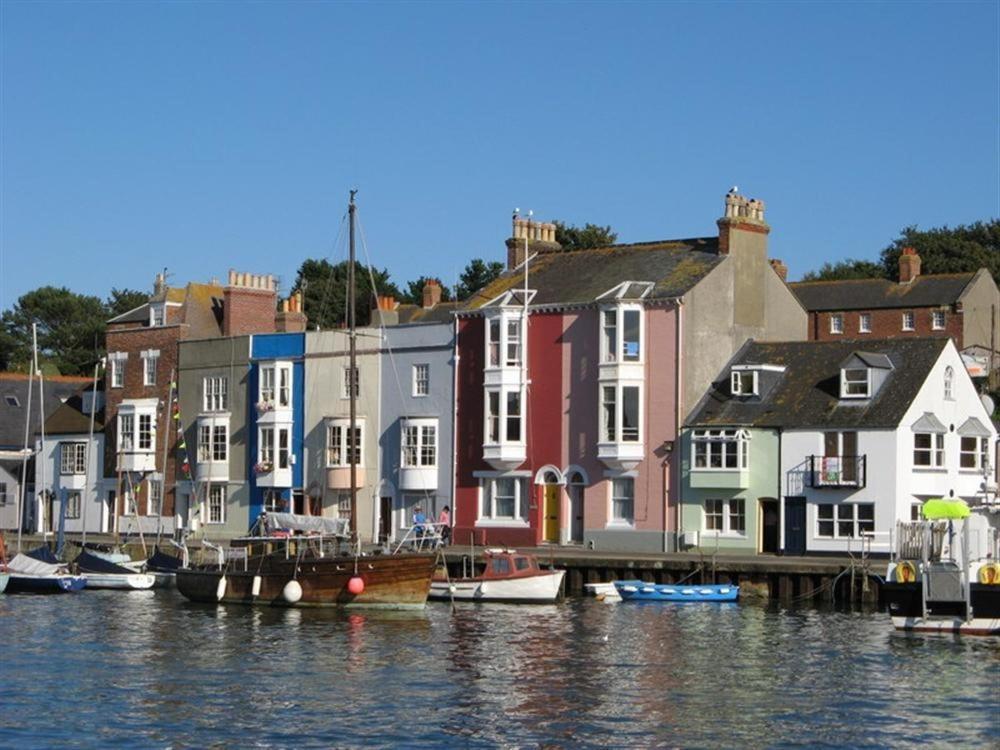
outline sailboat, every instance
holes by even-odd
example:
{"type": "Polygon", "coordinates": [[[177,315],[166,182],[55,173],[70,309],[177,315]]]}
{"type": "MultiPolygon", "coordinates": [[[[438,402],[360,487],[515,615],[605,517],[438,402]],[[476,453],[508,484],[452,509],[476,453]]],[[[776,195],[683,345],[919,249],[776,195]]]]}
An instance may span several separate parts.
{"type": "MultiPolygon", "coordinates": [[[[350,463],[350,520],[267,512],[256,523],[251,535],[234,541],[228,553],[218,547],[219,561],[213,566],[179,568],[176,575],[177,589],[191,601],[304,607],[311,606],[362,608],[417,609],[425,606],[438,555],[431,551],[362,552],[357,532],[357,455],[348,450],[350,463]]],[[[350,373],[356,372],[355,249],[356,191],[351,190],[349,206],[349,237],[348,306],[350,373]]],[[[357,421],[355,388],[350,388],[350,435],[354,435],[357,421]]]]}

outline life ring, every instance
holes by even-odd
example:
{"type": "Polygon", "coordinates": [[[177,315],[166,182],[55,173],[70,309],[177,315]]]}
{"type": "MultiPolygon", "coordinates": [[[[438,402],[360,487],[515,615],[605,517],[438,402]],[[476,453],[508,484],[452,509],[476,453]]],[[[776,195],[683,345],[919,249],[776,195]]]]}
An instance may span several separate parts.
{"type": "Polygon", "coordinates": [[[980,583],[990,585],[1000,585],[1000,563],[994,562],[989,562],[984,564],[979,568],[978,577],[980,583]]]}
{"type": "Polygon", "coordinates": [[[900,561],[895,565],[894,576],[897,583],[913,583],[916,579],[916,569],[913,563],[909,561],[900,561]]]}

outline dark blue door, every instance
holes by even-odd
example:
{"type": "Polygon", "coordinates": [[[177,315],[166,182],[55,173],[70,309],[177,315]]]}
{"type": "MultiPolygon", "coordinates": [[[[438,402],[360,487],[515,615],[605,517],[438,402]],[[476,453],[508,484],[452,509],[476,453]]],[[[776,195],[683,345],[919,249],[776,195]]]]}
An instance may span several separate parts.
{"type": "Polygon", "coordinates": [[[806,498],[785,498],[785,553],[793,555],[804,555],[806,551],[806,498]]]}

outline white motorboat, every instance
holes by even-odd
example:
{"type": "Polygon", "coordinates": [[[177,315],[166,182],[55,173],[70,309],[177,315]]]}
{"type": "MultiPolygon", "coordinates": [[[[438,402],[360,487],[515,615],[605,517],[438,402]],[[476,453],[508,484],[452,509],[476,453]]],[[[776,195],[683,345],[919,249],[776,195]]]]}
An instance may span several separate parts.
{"type": "Polygon", "coordinates": [[[432,580],[429,598],[434,600],[484,602],[529,603],[552,603],[560,597],[565,570],[542,570],[534,556],[505,549],[489,549],[483,554],[484,569],[481,575],[473,575],[450,579],[440,575],[432,580]]]}

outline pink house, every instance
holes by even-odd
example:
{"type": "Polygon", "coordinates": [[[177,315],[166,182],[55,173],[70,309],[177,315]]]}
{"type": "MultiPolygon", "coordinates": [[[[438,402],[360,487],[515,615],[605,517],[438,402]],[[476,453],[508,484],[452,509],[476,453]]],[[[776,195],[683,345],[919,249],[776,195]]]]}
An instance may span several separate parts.
{"type": "Polygon", "coordinates": [[[508,272],[466,302],[457,320],[456,485],[454,518],[456,543],[527,545],[576,544],[599,550],[656,552],[676,549],[680,451],[675,451],[682,418],[692,409],[720,367],[746,339],[805,339],[806,314],[784,283],[780,264],[767,261],[763,203],[730,193],[717,237],[630,244],[565,253],[555,241],[555,225],[515,218],[508,250],[508,272]]]}

